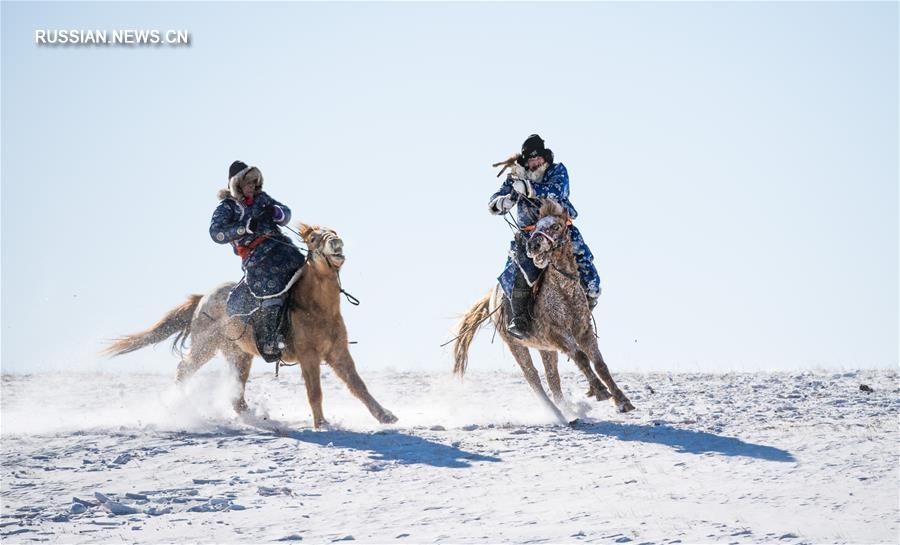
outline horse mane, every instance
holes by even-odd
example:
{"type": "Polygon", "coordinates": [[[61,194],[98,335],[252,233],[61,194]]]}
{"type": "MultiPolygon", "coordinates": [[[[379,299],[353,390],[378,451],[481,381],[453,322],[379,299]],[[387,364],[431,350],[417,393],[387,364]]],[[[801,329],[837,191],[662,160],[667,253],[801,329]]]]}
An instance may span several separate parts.
{"type": "Polygon", "coordinates": [[[308,243],[310,235],[321,228],[319,225],[310,225],[300,222],[297,225],[298,231],[301,237],[304,241],[308,243]]]}
{"type": "Polygon", "coordinates": [[[563,216],[568,211],[560,204],[552,199],[543,199],[539,214],[540,217],[552,216],[563,216]]]}

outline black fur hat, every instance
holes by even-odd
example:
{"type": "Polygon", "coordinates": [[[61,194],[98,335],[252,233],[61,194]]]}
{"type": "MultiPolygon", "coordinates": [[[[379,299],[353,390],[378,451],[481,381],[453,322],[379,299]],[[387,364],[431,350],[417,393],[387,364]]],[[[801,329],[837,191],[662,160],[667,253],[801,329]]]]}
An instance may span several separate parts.
{"type": "Polygon", "coordinates": [[[229,176],[227,188],[219,191],[218,196],[219,200],[229,197],[236,199],[241,199],[245,197],[242,191],[241,185],[245,179],[250,179],[255,180],[256,192],[261,191],[263,186],[263,177],[260,170],[256,167],[250,167],[245,163],[241,161],[234,161],[229,168],[229,176]]]}
{"type": "Polygon", "coordinates": [[[537,134],[532,134],[522,144],[520,157],[517,162],[521,165],[526,166],[528,158],[539,157],[543,157],[548,164],[552,164],[554,161],[553,151],[545,147],[544,140],[537,134]]]}
{"type": "Polygon", "coordinates": [[[241,161],[237,160],[230,165],[229,170],[228,178],[229,180],[242,171],[248,168],[248,165],[241,161]]]}

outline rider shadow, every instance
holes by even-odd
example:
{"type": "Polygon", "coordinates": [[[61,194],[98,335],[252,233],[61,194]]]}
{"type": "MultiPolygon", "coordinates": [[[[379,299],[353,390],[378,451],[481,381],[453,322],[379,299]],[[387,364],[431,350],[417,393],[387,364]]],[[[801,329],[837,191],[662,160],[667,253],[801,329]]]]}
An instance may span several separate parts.
{"type": "Polygon", "coordinates": [[[646,443],[654,443],[671,447],[680,453],[699,454],[714,454],[747,457],[776,462],[796,462],[794,456],[787,451],[774,447],[745,442],[737,438],[717,435],[705,432],[680,429],[665,425],[642,425],[611,422],[597,422],[578,425],[576,429],[585,433],[614,437],[622,441],[638,441],[646,443]]]}
{"type": "Polygon", "coordinates": [[[454,468],[471,468],[471,462],[501,462],[500,458],[468,452],[458,448],[430,441],[423,438],[395,431],[385,431],[373,433],[363,433],[343,430],[325,431],[301,430],[303,431],[290,431],[282,436],[304,442],[324,446],[364,451],[369,451],[371,459],[379,461],[395,461],[401,464],[422,464],[435,467],[454,468]]]}

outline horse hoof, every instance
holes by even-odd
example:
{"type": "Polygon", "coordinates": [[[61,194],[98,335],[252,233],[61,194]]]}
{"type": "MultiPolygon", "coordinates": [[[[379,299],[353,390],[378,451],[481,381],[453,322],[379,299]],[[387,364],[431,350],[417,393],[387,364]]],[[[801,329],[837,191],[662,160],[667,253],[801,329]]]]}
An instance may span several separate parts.
{"type": "Polygon", "coordinates": [[[246,413],[249,408],[245,400],[242,399],[234,403],[234,409],[236,413],[241,414],[246,413]]]}
{"type": "Polygon", "coordinates": [[[601,390],[596,389],[592,385],[585,396],[589,398],[594,397],[599,401],[604,401],[609,399],[613,396],[605,389],[601,390]]]}
{"type": "Polygon", "coordinates": [[[577,427],[580,423],[580,420],[577,418],[568,422],[568,426],[572,428],[573,428],[577,427]]]}
{"type": "Polygon", "coordinates": [[[616,404],[618,409],[622,413],[626,413],[635,410],[635,408],[628,399],[624,399],[626,400],[621,401],[616,404]]]}
{"type": "Polygon", "coordinates": [[[378,419],[380,423],[385,424],[392,424],[397,422],[398,418],[389,411],[385,411],[378,419]]]}

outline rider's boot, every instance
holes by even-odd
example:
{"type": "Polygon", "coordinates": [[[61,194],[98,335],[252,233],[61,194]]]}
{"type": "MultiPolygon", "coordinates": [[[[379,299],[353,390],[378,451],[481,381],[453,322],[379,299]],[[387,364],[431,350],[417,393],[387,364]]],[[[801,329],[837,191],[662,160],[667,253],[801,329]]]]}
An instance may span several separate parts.
{"type": "Polygon", "coordinates": [[[507,332],[514,337],[520,339],[525,338],[530,332],[531,323],[530,316],[532,297],[532,289],[527,283],[526,279],[521,271],[517,271],[515,282],[512,291],[512,297],[510,298],[511,318],[507,326],[507,332]]]}
{"type": "Polygon", "coordinates": [[[263,358],[267,362],[275,362],[281,358],[284,345],[280,330],[280,324],[282,304],[271,304],[262,307],[252,314],[251,321],[255,335],[257,348],[263,358]]]}

